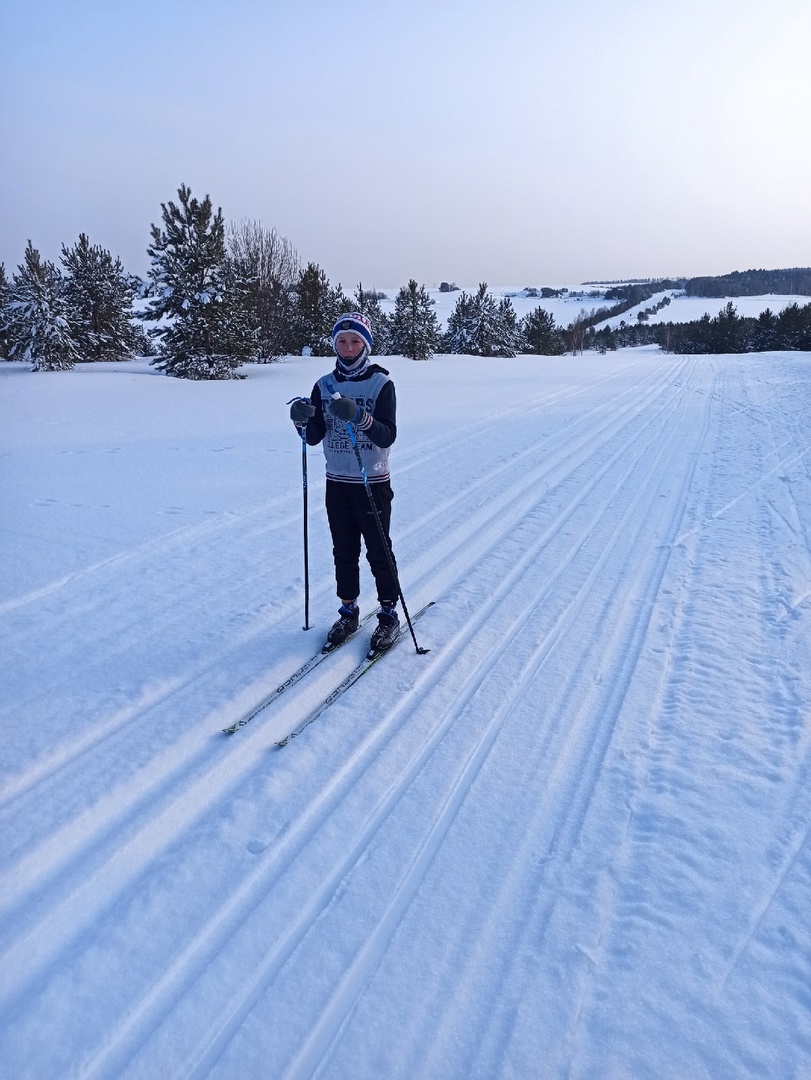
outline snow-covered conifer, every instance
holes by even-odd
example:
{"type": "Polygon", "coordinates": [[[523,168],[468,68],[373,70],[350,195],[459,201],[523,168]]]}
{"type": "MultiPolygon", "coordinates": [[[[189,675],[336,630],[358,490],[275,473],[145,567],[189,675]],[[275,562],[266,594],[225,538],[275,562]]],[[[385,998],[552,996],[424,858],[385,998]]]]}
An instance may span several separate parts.
{"type": "Polygon", "coordinates": [[[6,273],[4,264],[0,262],[0,359],[9,359],[10,337],[7,329],[10,318],[10,311],[8,306],[10,298],[10,285],[6,273]]]}
{"type": "Polygon", "coordinates": [[[362,313],[368,317],[372,325],[374,346],[373,353],[378,356],[387,355],[394,351],[391,347],[391,320],[383,310],[380,301],[380,297],[375,289],[367,290],[359,283],[351,305],[353,309],[362,313]]]}
{"type": "Polygon", "coordinates": [[[63,245],[61,260],[65,270],[64,293],[68,308],[68,316],[72,337],[81,358],[86,361],[119,360],[131,357],[138,337],[134,324],[132,304],[138,288],[138,281],[124,272],[120,259],[114,260],[110,252],[97,245],[91,245],[86,234],[82,233],[77,243],[70,249],[63,245]]]}
{"type": "Polygon", "coordinates": [[[518,351],[520,339],[519,322],[510,297],[502,297],[497,306],[497,313],[498,332],[500,336],[500,344],[496,346],[497,350],[492,355],[504,357],[514,357],[518,351]]]}
{"type": "Polygon", "coordinates": [[[424,286],[411,279],[408,284],[400,289],[395,301],[395,308],[390,325],[390,346],[392,353],[409,357],[414,360],[426,360],[438,350],[441,338],[439,324],[430,298],[424,286]]]}
{"type": "Polygon", "coordinates": [[[149,273],[151,298],[143,318],[160,323],[149,332],[160,342],[160,357],[152,363],[169,375],[196,380],[240,378],[237,368],[251,356],[253,344],[245,310],[244,282],[235,270],[227,265],[222,209],[214,213],[210,196],[198,201],[184,183],[178,192],[179,206],[171,201],[161,204],[163,227],[151,226],[152,242],[147,249],[152,261],[149,273]]]}
{"type": "Polygon", "coordinates": [[[713,321],[714,329],[712,351],[719,353],[737,353],[745,351],[744,328],[743,320],[738,314],[733,302],[729,301],[718,313],[713,321]]]}
{"type": "MultiPolygon", "coordinates": [[[[776,335],[773,339],[774,343],[768,348],[776,348],[782,350],[796,350],[806,352],[811,351],[811,304],[805,304],[801,306],[796,303],[792,303],[784,308],[777,317],[776,335]]],[[[762,343],[759,348],[764,348],[762,343]]]]}
{"type": "Polygon", "coordinates": [[[470,355],[475,322],[474,315],[474,299],[464,290],[457,299],[455,306],[449,316],[443,343],[444,351],[454,354],[470,355]]]}
{"type": "Polygon", "coordinates": [[[473,355],[487,357],[500,355],[501,343],[500,339],[501,329],[497,305],[495,299],[488,291],[486,283],[481,283],[474,299],[474,315],[475,319],[472,336],[471,349],[473,355]]]}
{"type": "Polygon", "coordinates": [[[446,349],[451,352],[487,357],[514,357],[517,340],[517,321],[511,301],[506,297],[499,304],[488,290],[487,283],[481,283],[474,297],[462,292],[449,319],[446,334],[446,349]]]}
{"type": "Polygon", "coordinates": [[[9,358],[30,361],[34,371],[68,370],[73,368],[78,357],[69,327],[68,312],[61,274],[54,264],[42,258],[29,239],[23,262],[13,276],[7,304],[8,318],[7,329],[10,339],[9,358]]]}
{"type": "Polygon", "coordinates": [[[306,351],[315,356],[329,356],[333,353],[331,333],[333,326],[339,315],[351,308],[351,303],[344,293],[340,284],[336,288],[331,287],[325,271],[314,263],[310,263],[299,273],[299,278],[293,290],[294,302],[288,337],[289,348],[292,353],[300,354],[306,351]]]}
{"type": "Polygon", "coordinates": [[[562,331],[556,325],[553,315],[542,307],[538,306],[524,317],[519,325],[520,335],[520,350],[525,353],[544,355],[562,355],[565,351],[565,342],[562,331]]]}

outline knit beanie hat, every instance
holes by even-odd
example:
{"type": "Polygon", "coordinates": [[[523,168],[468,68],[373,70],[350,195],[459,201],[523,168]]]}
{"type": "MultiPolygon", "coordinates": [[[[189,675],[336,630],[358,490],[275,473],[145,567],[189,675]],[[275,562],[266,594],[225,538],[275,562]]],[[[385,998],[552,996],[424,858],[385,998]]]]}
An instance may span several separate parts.
{"type": "Polygon", "coordinates": [[[349,312],[341,315],[336,322],[332,331],[333,348],[337,337],[341,332],[350,332],[356,334],[364,340],[368,352],[371,353],[373,345],[372,327],[368,318],[360,312],[349,312]]]}

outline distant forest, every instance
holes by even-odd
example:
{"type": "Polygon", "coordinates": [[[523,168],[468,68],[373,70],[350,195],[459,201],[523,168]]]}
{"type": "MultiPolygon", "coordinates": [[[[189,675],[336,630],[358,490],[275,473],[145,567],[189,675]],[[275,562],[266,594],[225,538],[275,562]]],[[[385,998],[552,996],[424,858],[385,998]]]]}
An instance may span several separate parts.
{"type": "Polygon", "coordinates": [[[765,294],[811,296],[811,268],[793,268],[789,269],[736,271],[726,275],[711,277],[698,277],[686,280],[683,286],[686,294],[691,296],[720,298],[748,296],[761,296],[765,294]]]}
{"type": "Polygon", "coordinates": [[[715,317],[705,314],[700,319],[687,322],[650,324],[638,315],[636,323],[615,328],[588,326],[581,346],[604,352],[618,348],[654,344],[667,352],[685,354],[717,354],[790,350],[811,352],[811,303],[803,305],[792,303],[777,314],[767,308],[758,317],[743,317],[738,314],[731,299],[715,317]]]}
{"type": "Polygon", "coordinates": [[[756,318],[740,317],[731,300],[713,319],[707,313],[698,320],[675,323],[669,322],[649,323],[650,317],[671,303],[668,295],[636,314],[636,322],[613,328],[599,325],[667,290],[683,290],[686,295],[705,298],[721,298],[772,295],[811,296],[811,268],[737,271],[725,276],[685,279],[664,279],[613,286],[606,291],[605,298],[616,302],[613,307],[585,313],[561,334],[568,348],[574,353],[590,347],[602,352],[623,347],[657,344],[665,351],[677,353],[732,353],[789,350],[811,351],[811,304],[792,304],[776,314],[767,308],[756,318]]]}
{"type": "Polygon", "coordinates": [[[772,269],[753,269],[732,272],[726,275],[668,279],[636,278],[613,281],[587,281],[583,285],[609,287],[605,298],[638,296],[637,302],[646,299],[655,292],[670,288],[683,289],[686,295],[711,298],[738,297],[742,296],[785,295],[811,296],[811,268],[772,269]]]}

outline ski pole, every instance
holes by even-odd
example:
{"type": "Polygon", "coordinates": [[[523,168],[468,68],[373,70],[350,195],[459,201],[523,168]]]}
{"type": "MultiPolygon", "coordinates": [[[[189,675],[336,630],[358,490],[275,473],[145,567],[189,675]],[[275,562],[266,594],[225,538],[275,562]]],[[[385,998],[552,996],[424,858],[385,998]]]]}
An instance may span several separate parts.
{"type": "Polygon", "coordinates": [[[418,645],[415,633],[402,591],[397,571],[389,542],[384,529],[373,495],[365,468],[360,454],[353,423],[347,422],[350,438],[375,521],[387,556],[390,571],[397,585],[398,594],[413,642],[417,653],[421,655],[431,651],[418,645]]]}
{"type": "Polygon", "coordinates": [[[308,494],[307,471],[307,453],[306,428],[301,427],[302,454],[303,513],[304,568],[305,621],[304,630],[310,629],[309,620],[309,574],[308,551],[308,494]]]}

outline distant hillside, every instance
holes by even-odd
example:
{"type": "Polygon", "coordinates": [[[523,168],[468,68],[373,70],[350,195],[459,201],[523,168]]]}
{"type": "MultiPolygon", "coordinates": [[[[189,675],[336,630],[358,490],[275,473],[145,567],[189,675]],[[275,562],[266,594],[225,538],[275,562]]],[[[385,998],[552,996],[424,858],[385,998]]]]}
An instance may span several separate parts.
{"type": "Polygon", "coordinates": [[[811,296],[811,268],[792,268],[793,269],[735,271],[727,275],[712,277],[698,277],[687,280],[684,286],[686,295],[706,297],[760,296],[769,294],[811,296]]]}

